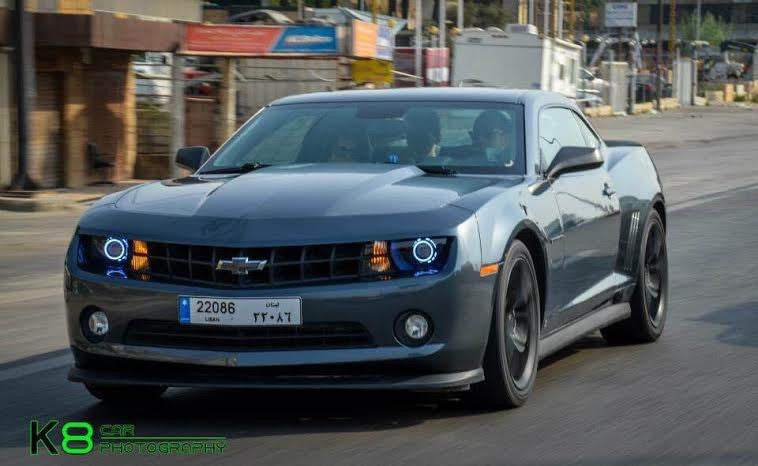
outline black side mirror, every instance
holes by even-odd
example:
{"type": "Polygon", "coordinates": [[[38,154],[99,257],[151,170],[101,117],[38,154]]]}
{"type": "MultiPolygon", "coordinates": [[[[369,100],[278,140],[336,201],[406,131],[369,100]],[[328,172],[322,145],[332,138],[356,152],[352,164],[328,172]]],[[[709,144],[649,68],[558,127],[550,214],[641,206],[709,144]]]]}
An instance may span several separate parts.
{"type": "Polygon", "coordinates": [[[567,146],[561,148],[556,155],[547,170],[546,174],[548,178],[556,178],[562,174],[568,172],[593,169],[602,166],[603,159],[598,149],[586,147],[577,147],[567,146]]]}
{"type": "Polygon", "coordinates": [[[179,166],[194,172],[198,170],[208,159],[211,156],[208,148],[204,146],[192,146],[182,148],[177,151],[175,163],[179,166]]]}

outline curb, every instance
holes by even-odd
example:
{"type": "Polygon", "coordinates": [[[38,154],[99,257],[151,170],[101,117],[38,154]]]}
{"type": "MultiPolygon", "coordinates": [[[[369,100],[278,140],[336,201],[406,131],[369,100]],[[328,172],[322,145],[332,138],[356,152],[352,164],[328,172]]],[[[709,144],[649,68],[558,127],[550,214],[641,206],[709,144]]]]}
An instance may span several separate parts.
{"type": "Polygon", "coordinates": [[[0,210],[19,212],[37,212],[67,210],[77,210],[85,206],[85,203],[97,200],[103,196],[98,196],[89,198],[76,200],[54,199],[45,199],[0,197],[0,210]]]}

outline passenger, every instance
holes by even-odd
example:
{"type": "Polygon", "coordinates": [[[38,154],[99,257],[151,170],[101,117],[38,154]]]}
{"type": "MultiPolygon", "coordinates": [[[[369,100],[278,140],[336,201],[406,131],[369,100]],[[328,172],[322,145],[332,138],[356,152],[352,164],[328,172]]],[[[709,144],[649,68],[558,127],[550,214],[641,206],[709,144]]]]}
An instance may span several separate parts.
{"type": "Polygon", "coordinates": [[[430,109],[419,108],[409,110],[404,117],[406,125],[406,136],[408,152],[407,157],[417,164],[425,159],[439,156],[441,136],[441,127],[439,118],[436,112],[430,109]]]}
{"type": "Polygon", "coordinates": [[[328,162],[360,162],[363,156],[359,153],[361,145],[358,132],[349,132],[336,135],[329,157],[328,162]]]}

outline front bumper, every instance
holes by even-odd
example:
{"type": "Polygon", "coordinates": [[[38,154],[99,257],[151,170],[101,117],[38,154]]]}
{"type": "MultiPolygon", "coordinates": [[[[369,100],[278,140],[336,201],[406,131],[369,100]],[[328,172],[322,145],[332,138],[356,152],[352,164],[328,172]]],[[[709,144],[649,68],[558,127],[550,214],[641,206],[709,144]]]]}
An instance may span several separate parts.
{"type": "Polygon", "coordinates": [[[68,379],[75,382],[109,385],[161,385],[177,387],[282,389],[322,389],[447,390],[465,389],[470,385],[484,380],[482,368],[450,373],[428,374],[416,374],[406,371],[400,371],[391,365],[358,363],[257,368],[223,367],[168,363],[139,360],[126,360],[118,358],[85,354],[74,347],[77,363],[69,370],[68,379]]]}
{"type": "Polygon", "coordinates": [[[483,380],[481,365],[489,331],[496,275],[480,278],[478,261],[470,261],[461,246],[455,264],[438,275],[380,281],[278,289],[246,290],[224,290],[120,279],[85,272],[77,268],[75,259],[69,252],[65,293],[69,339],[76,360],[68,378],[73,381],[102,384],[137,384],[202,387],[400,389],[429,390],[462,388],[483,380]],[[160,345],[150,346],[126,344],[125,335],[130,322],[140,319],[176,322],[178,318],[178,295],[233,297],[270,297],[274,293],[280,296],[301,296],[303,323],[330,322],[355,322],[365,327],[373,339],[370,347],[325,349],[289,349],[242,351],[197,349],[160,345]],[[394,336],[394,323],[398,315],[409,310],[421,310],[433,319],[434,331],[429,342],[419,347],[402,346],[394,336]],[[87,306],[96,306],[108,314],[110,329],[104,341],[94,344],[83,335],[79,316],[87,306]]]}

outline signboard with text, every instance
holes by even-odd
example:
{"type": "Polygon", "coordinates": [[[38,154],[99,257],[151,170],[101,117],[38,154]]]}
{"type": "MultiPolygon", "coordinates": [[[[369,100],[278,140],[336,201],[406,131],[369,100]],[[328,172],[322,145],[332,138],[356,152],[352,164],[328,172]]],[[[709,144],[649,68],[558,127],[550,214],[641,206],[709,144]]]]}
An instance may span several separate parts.
{"type": "Polygon", "coordinates": [[[378,26],[379,25],[358,20],[352,20],[352,40],[351,55],[355,57],[368,58],[373,58],[377,57],[377,48],[378,26]]]}
{"type": "Polygon", "coordinates": [[[632,28],[637,28],[637,3],[629,2],[622,3],[614,2],[614,3],[605,3],[605,16],[604,23],[607,28],[613,27],[632,28]]]}
{"type": "Polygon", "coordinates": [[[387,24],[379,24],[378,27],[377,43],[376,48],[376,57],[385,60],[393,60],[394,40],[394,35],[392,34],[392,30],[387,24]]]}
{"type": "Polygon", "coordinates": [[[275,54],[336,54],[338,50],[336,27],[328,26],[281,26],[186,24],[182,52],[189,54],[221,54],[245,56],[275,54]]]}

